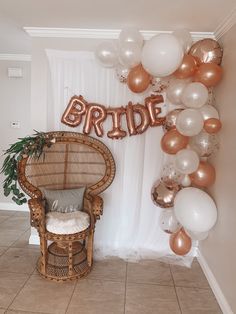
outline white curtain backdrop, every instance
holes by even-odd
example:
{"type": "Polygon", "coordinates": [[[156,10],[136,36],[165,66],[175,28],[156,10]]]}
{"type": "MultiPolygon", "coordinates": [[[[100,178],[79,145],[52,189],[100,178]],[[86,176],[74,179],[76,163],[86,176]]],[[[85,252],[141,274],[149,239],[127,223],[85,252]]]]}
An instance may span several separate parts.
{"type": "MultiPolygon", "coordinates": [[[[111,129],[111,119],[109,116],[104,124],[104,138],[98,138],[109,147],[115,159],[117,170],[115,178],[111,186],[103,193],[104,205],[104,214],[96,226],[95,239],[95,257],[116,256],[123,258],[136,260],[142,258],[165,257],[172,258],[176,262],[186,262],[186,259],[178,258],[172,254],[168,244],[169,236],[160,229],[158,223],[160,213],[162,209],[154,205],[150,195],[153,184],[159,178],[165,157],[160,148],[160,142],[163,132],[161,127],[150,128],[143,134],[130,137],[128,136],[121,140],[113,140],[108,138],[105,133],[111,129]]],[[[126,85],[119,82],[116,77],[114,69],[107,69],[100,66],[94,57],[93,52],[79,51],[81,52],[47,50],[50,72],[50,78],[48,96],[48,117],[47,122],[48,130],[66,130],[82,132],[83,121],[79,127],[73,129],[61,123],[61,117],[72,95],[82,95],[89,102],[96,102],[110,107],[125,106],[130,101],[142,103],[147,94],[137,95],[128,90],[126,85]]],[[[123,129],[127,130],[125,118],[122,122],[123,129]]],[[[89,135],[96,137],[95,132],[89,135]]],[[[194,255],[193,249],[190,256],[194,255]]],[[[164,110],[168,109],[166,104],[164,110]]]]}

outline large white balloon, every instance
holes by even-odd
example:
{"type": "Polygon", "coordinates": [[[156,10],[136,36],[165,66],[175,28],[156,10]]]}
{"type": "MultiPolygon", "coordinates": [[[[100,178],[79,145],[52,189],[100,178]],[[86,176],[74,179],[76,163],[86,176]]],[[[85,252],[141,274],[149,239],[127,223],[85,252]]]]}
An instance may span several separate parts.
{"type": "Polygon", "coordinates": [[[141,61],[141,48],[134,42],[124,42],[121,46],[120,44],[119,53],[119,60],[122,65],[127,67],[130,68],[134,67],[140,63],[141,61]]]}
{"type": "Polygon", "coordinates": [[[174,209],[177,220],[182,224],[184,228],[193,232],[207,232],[213,227],[216,222],[217,218],[217,211],[216,206],[212,198],[205,192],[199,189],[192,187],[187,187],[178,192],[175,198],[174,203],[174,209]]]}
{"type": "Polygon", "coordinates": [[[199,157],[197,153],[193,150],[189,149],[181,149],[175,156],[175,166],[178,171],[184,174],[190,174],[194,172],[198,169],[199,163],[199,157]]]}
{"type": "Polygon", "coordinates": [[[95,54],[96,57],[103,67],[114,67],[118,62],[118,54],[117,49],[114,43],[110,41],[104,41],[99,44],[96,49],[95,54]]]}
{"type": "Polygon", "coordinates": [[[187,85],[187,81],[180,79],[175,79],[171,81],[169,86],[166,91],[166,95],[169,101],[174,104],[178,105],[182,103],[181,97],[182,97],[183,92],[187,85]]]}
{"type": "Polygon", "coordinates": [[[204,120],[211,119],[209,118],[214,118],[219,119],[219,115],[217,110],[211,105],[206,105],[202,107],[201,106],[200,111],[202,115],[204,120]]]}
{"type": "Polygon", "coordinates": [[[192,43],[192,39],[191,35],[189,31],[185,29],[177,29],[179,30],[175,30],[172,34],[178,39],[181,44],[183,48],[185,53],[187,53],[191,47],[192,43]]]}
{"type": "Polygon", "coordinates": [[[176,127],[179,132],[183,135],[188,136],[192,136],[196,135],[200,133],[203,127],[204,123],[202,115],[199,111],[200,110],[192,109],[186,109],[182,111],[181,111],[177,117],[176,123],[176,127]]]}
{"type": "Polygon", "coordinates": [[[196,109],[201,107],[206,104],[206,103],[208,99],[208,90],[202,83],[196,82],[192,82],[194,83],[189,83],[184,90],[181,96],[182,103],[187,107],[196,109]]]}
{"type": "Polygon", "coordinates": [[[138,29],[129,27],[131,28],[126,28],[122,30],[119,36],[119,39],[120,45],[123,45],[124,42],[131,42],[135,43],[140,47],[142,47],[143,43],[143,37],[141,33],[140,33],[138,29]]]}
{"type": "Polygon", "coordinates": [[[167,76],[173,73],[180,65],[182,61],[183,57],[183,49],[180,43],[176,37],[171,34],[160,34],[153,37],[145,43],[142,53],[142,64],[147,72],[154,76],[161,77],[167,76]]]}
{"type": "Polygon", "coordinates": [[[209,233],[208,231],[204,232],[195,232],[185,229],[185,232],[190,236],[192,240],[199,241],[205,240],[208,237],[209,233]]]}

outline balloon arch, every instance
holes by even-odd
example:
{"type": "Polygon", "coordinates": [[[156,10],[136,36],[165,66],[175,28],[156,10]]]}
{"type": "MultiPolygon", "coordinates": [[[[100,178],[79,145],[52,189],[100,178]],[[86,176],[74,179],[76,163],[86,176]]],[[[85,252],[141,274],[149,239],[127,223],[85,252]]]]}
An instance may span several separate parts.
{"type": "Polygon", "coordinates": [[[89,135],[92,125],[98,136],[104,136],[101,124],[109,113],[112,117],[113,123],[113,129],[106,134],[112,139],[123,138],[127,133],[120,126],[120,115],[126,114],[128,130],[130,135],[143,133],[150,126],[162,125],[165,132],[161,141],[161,148],[170,157],[170,161],[165,164],[162,171],[161,179],[154,184],[151,193],[152,200],[158,206],[163,208],[160,218],[160,226],[163,231],[170,234],[170,247],[176,255],[185,255],[191,250],[192,240],[204,240],[208,235],[209,230],[213,227],[217,219],[217,211],[215,203],[205,189],[214,184],[216,175],[214,168],[207,159],[217,151],[219,144],[217,134],[221,128],[218,112],[212,103],[214,99],[213,87],[219,83],[222,77],[222,69],[220,65],[222,60],[223,51],[218,42],[209,38],[201,40],[192,44],[191,34],[185,30],[178,30],[170,34],[158,34],[143,44],[143,37],[137,29],[128,28],[121,31],[117,45],[110,41],[100,42],[94,54],[102,66],[114,68],[118,79],[121,83],[126,84],[133,93],[141,93],[150,89],[151,95],[145,99],[145,105],[129,103],[126,107],[114,108],[106,108],[102,105],[86,103],[82,96],[72,98],[62,118],[62,122],[71,126],[75,126],[81,123],[82,116],[85,116],[84,132],[89,135]],[[161,112],[160,104],[163,100],[162,92],[166,93],[167,99],[176,107],[168,113],[165,118],[158,116],[161,112]],[[135,125],[134,112],[139,113],[142,123],[135,125]]]}

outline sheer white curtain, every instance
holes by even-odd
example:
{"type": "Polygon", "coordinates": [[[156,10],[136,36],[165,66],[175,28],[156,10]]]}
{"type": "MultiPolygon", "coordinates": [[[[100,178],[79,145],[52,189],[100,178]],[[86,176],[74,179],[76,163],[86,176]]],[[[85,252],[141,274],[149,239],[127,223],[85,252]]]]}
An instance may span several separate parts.
{"type": "MultiPolygon", "coordinates": [[[[164,156],[160,147],[160,142],[163,132],[161,127],[150,128],[143,134],[130,137],[128,136],[121,140],[112,140],[106,137],[100,138],[110,149],[115,159],[117,170],[114,182],[103,195],[104,201],[104,214],[96,226],[95,239],[95,252],[97,257],[116,256],[123,258],[138,259],[144,257],[159,257],[172,255],[168,243],[169,236],[159,228],[158,221],[161,209],[152,203],[150,193],[153,183],[159,178],[164,156]]],[[[48,130],[59,130],[82,131],[82,124],[77,128],[73,129],[62,124],[60,120],[69,100],[74,94],[81,95],[89,102],[96,102],[111,107],[124,106],[130,101],[143,103],[144,95],[137,95],[129,91],[126,85],[119,82],[116,77],[114,69],[105,69],[97,63],[92,52],[79,51],[79,52],[47,50],[50,70],[51,86],[49,92],[48,115],[48,130]]],[[[104,124],[104,134],[111,129],[111,120],[109,116],[104,124]]],[[[124,119],[122,123],[124,129],[128,129],[124,119]]],[[[95,132],[90,135],[96,137],[95,132]]]]}

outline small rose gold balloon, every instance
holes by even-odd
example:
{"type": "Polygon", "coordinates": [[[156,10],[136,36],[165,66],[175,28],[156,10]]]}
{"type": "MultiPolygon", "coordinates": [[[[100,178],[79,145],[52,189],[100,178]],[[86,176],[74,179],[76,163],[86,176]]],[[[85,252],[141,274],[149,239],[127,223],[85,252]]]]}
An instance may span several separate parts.
{"type": "Polygon", "coordinates": [[[147,72],[145,70],[142,66],[141,64],[140,64],[131,69],[128,75],[127,80],[127,84],[130,90],[135,93],[141,93],[145,91],[148,87],[150,83],[152,78],[150,74],[147,72]]]}
{"type": "Polygon", "coordinates": [[[180,150],[184,148],[188,145],[189,139],[188,137],[181,134],[175,129],[172,129],[165,133],[161,140],[161,147],[164,152],[168,154],[175,154],[180,150]]]}
{"type": "Polygon", "coordinates": [[[216,175],[215,168],[209,163],[205,161],[200,161],[198,169],[193,173],[189,175],[193,185],[197,186],[198,187],[208,187],[215,183],[216,175]]]}
{"type": "Polygon", "coordinates": [[[193,75],[197,68],[197,63],[194,57],[190,55],[186,54],[184,57],[182,62],[180,66],[173,74],[176,78],[181,79],[185,79],[190,77],[193,76],[193,75]]]}
{"type": "Polygon", "coordinates": [[[154,185],[151,192],[151,196],[154,203],[156,205],[162,208],[169,208],[174,206],[174,200],[175,196],[179,189],[179,187],[171,188],[166,187],[164,183],[159,181],[157,181],[154,185]]]}
{"type": "Polygon", "coordinates": [[[180,255],[182,256],[187,254],[191,249],[192,245],[192,241],[191,239],[186,233],[183,227],[180,230],[170,236],[169,243],[171,249],[175,254],[180,255]]]}
{"type": "Polygon", "coordinates": [[[205,39],[195,42],[192,46],[189,52],[190,55],[194,56],[198,63],[198,64],[205,63],[214,63],[220,65],[222,60],[223,53],[223,49],[222,49],[217,41],[213,39],[207,38],[209,39],[205,39]]]}
{"type": "Polygon", "coordinates": [[[206,86],[207,87],[212,87],[218,84],[221,79],[223,75],[223,71],[221,67],[218,65],[214,63],[208,63],[204,64],[201,64],[194,74],[194,81],[196,82],[200,82],[206,86]]]}
{"type": "Polygon", "coordinates": [[[210,134],[214,134],[219,132],[222,126],[221,121],[218,119],[214,118],[210,118],[210,119],[205,120],[204,124],[204,128],[206,132],[210,134]]]}

